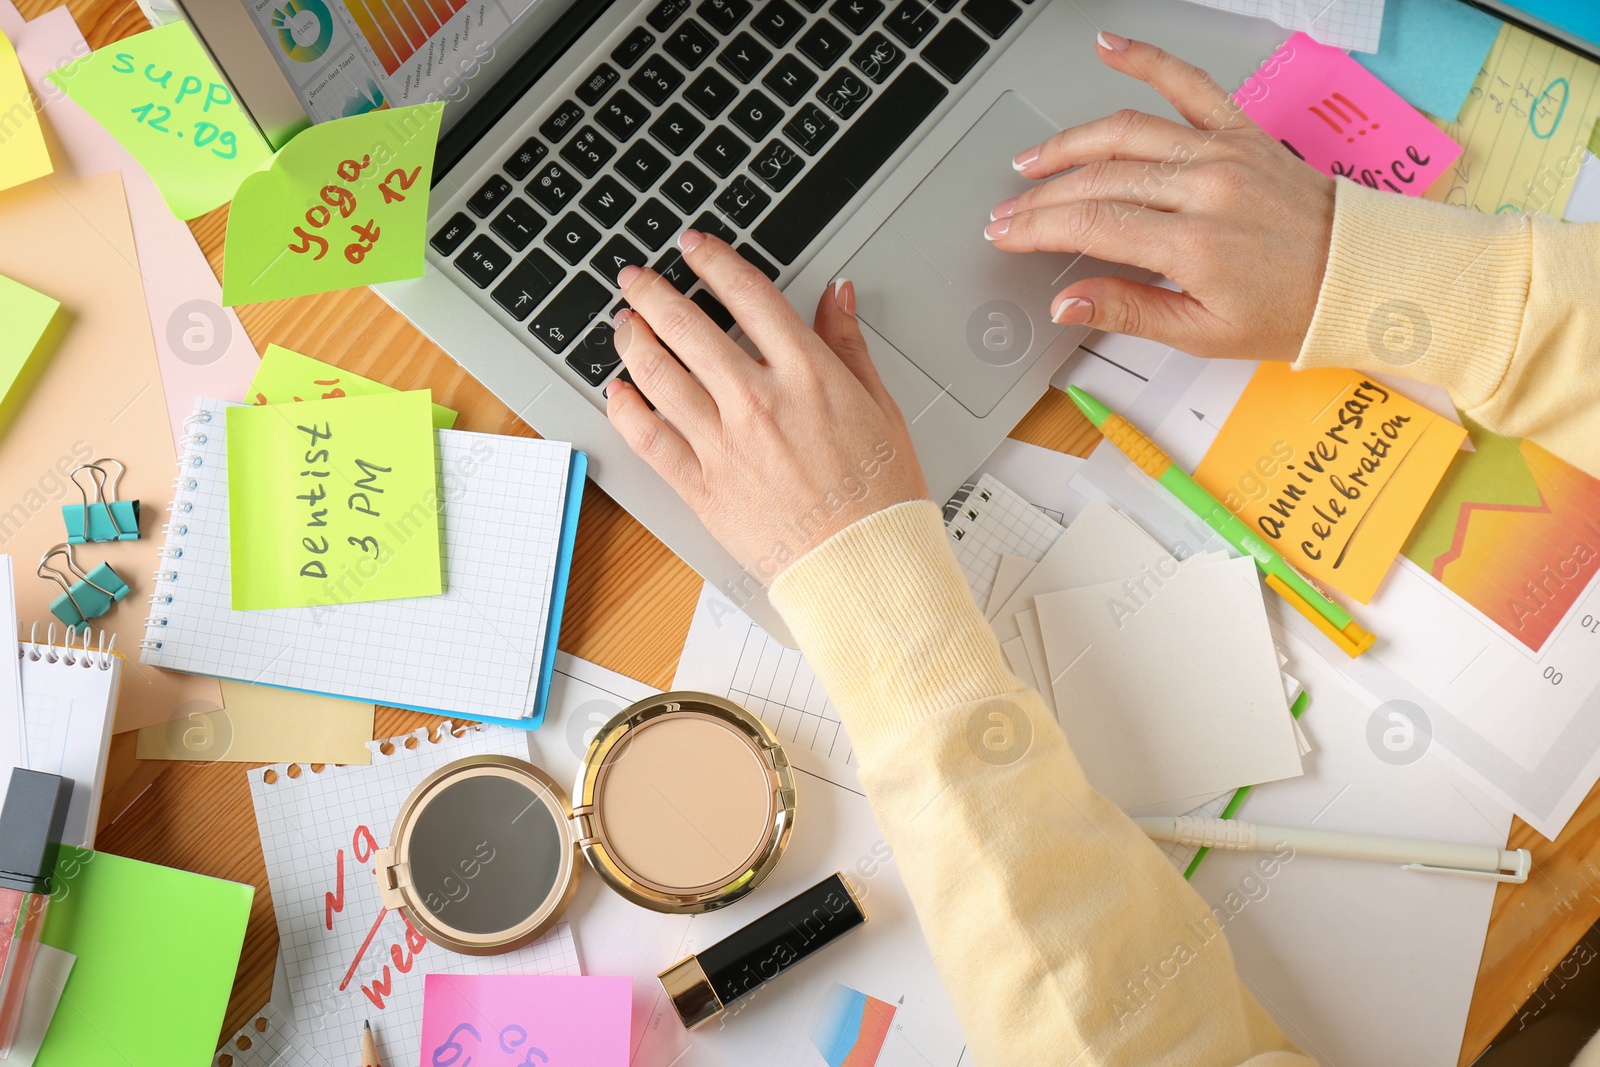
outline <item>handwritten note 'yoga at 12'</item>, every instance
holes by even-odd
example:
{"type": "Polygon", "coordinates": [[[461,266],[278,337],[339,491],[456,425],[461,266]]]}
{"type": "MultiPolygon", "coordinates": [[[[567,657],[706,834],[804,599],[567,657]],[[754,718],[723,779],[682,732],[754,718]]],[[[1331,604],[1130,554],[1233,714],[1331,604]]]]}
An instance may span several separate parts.
{"type": "Polygon", "coordinates": [[[589,1067],[626,1067],[629,1061],[633,980],[626,977],[517,975],[513,974],[467,975],[428,974],[425,982],[421,1058],[422,1067],[460,1067],[469,1061],[488,1067],[538,1067],[579,1064],[589,1067]]]}
{"type": "Polygon", "coordinates": [[[367,113],[319,124],[296,135],[273,159],[270,167],[249,176],[235,194],[225,239],[223,283],[224,303],[230,306],[338,290],[421,276],[424,268],[423,244],[434,154],[440,127],[442,104],[426,104],[367,113]]]}
{"type": "Polygon", "coordinates": [[[1267,362],[1260,365],[1194,474],[1200,484],[1261,533],[1284,558],[1307,575],[1365,603],[1372,598],[1460,446],[1467,431],[1380,383],[1343,369],[1293,371],[1284,363],[1267,362]]]}
{"type": "Polygon", "coordinates": [[[442,588],[436,450],[429,392],[418,391],[227,409],[227,436],[232,606],[236,610],[332,605],[440,594],[442,588]]]}
{"type": "Polygon", "coordinates": [[[1262,129],[1311,165],[1329,176],[1345,177],[1375,189],[1420,196],[1462,152],[1461,147],[1342,50],[1320,44],[1302,32],[1294,34],[1234,94],[1235,101],[1262,129]]]}
{"type": "Polygon", "coordinates": [[[234,99],[231,91],[186,23],[177,22],[121,40],[48,75],[49,80],[77,102],[133,155],[152,177],[175,216],[189,220],[229,201],[242,181],[270,157],[270,149],[234,99]]]}

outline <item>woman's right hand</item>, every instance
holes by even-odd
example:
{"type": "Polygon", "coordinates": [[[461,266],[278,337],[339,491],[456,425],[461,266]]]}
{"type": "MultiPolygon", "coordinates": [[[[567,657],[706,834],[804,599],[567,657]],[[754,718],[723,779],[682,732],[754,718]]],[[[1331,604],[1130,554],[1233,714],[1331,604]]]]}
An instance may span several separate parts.
{"type": "Polygon", "coordinates": [[[1149,44],[1102,33],[1096,54],[1108,66],[1148,83],[1165,97],[1190,125],[1131,110],[1065,130],[1042,145],[1020,152],[1012,165],[1027,178],[1049,179],[994,209],[984,235],[1003,250],[1073,252],[1156,271],[1177,283],[1182,293],[1107,276],[1078,281],[1056,295],[1050,309],[1053,320],[1153,339],[1199,356],[1292,360],[1298,353],[1315,309],[1329,250],[1334,208],[1334,180],[1318,172],[1261,130],[1205,72],[1149,44]]]}

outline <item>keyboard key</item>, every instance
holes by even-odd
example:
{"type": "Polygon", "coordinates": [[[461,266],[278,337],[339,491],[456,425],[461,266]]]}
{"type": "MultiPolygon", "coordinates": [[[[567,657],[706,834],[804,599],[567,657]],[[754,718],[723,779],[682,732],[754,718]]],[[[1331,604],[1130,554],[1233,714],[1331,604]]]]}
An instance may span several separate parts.
{"type": "Polygon", "coordinates": [[[608,282],[616,285],[618,273],[628,265],[643,267],[647,261],[646,254],[620,234],[612,237],[590,261],[595,270],[608,282]]]}
{"type": "Polygon", "coordinates": [[[992,39],[998,39],[1005,33],[1021,14],[1021,8],[1010,0],[968,0],[961,6],[961,14],[968,18],[992,39]]]}
{"type": "Polygon", "coordinates": [[[571,173],[564,163],[550,160],[535,176],[526,188],[529,195],[549,214],[558,214],[577,193],[581,187],[581,180],[571,173]]]}
{"type": "Polygon", "coordinates": [[[667,170],[670,164],[668,159],[648,142],[641,140],[626,151],[616,165],[617,172],[636,188],[643,191],[652,187],[667,170]]]}
{"type": "Polygon", "coordinates": [[[937,16],[917,0],[903,0],[889,16],[886,23],[888,31],[909,47],[915,48],[938,22],[937,16]]]}
{"type": "Polygon", "coordinates": [[[690,0],[661,0],[647,17],[647,21],[653,28],[659,32],[665,33],[669,28],[690,6],[690,0]]]}
{"type": "Polygon", "coordinates": [[[699,23],[691,19],[674,30],[666,39],[662,49],[692,72],[708,59],[715,47],[715,41],[699,23]]]}
{"type": "Polygon", "coordinates": [[[715,69],[707,69],[698,76],[685,91],[684,98],[707,118],[715,119],[731,104],[738,94],[738,88],[715,69]]]}
{"type": "Polygon", "coordinates": [[[616,84],[620,77],[616,69],[607,63],[601,63],[575,92],[582,102],[592,107],[597,105],[602,97],[616,84]]]}
{"type": "Polygon", "coordinates": [[[510,271],[492,293],[493,299],[518,321],[525,319],[562,282],[565,271],[557,262],[542,250],[534,249],[514,269],[510,271]]]}
{"type": "Polygon", "coordinates": [[[687,213],[696,210],[714,190],[713,180],[692,163],[684,162],[672,173],[662,187],[662,194],[681,210],[687,213]]]}
{"type": "Polygon", "coordinates": [[[627,222],[627,229],[651,251],[657,251],[681,226],[682,220],[655,197],[648,199],[627,222]]]}
{"type": "Polygon", "coordinates": [[[620,142],[626,142],[649,118],[649,109],[631,93],[624,89],[616,92],[595,115],[595,121],[620,142]]]}
{"type": "Polygon", "coordinates": [[[695,150],[695,156],[717,175],[725,178],[730,175],[750,152],[750,146],[725,126],[717,126],[695,150]]]}
{"type": "Polygon", "coordinates": [[[474,239],[454,261],[457,268],[480,288],[485,288],[492,282],[509,266],[511,256],[484,234],[474,239]]]}
{"type": "Polygon", "coordinates": [[[530,325],[530,331],[555,353],[560,354],[578,337],[607,303],[612,292],[587,272],[579,272],[541,312],[530,325]]]}
{"type": "Polygon", "coordinates": [[[670,283],[681,293],[686,293],[699,280],[677,249],[671,249],[651,268],[670,283]]]}
{"type": "Polygon", "coordinates": [[[787,44],[799,30],[805,21],[805,17],[784,0],[770,0],[753,19],[752,25],[756,32],[776,47],[781,48],[787,44]]]}
{"type": "Polygon", "coordinates": [[[732,314],[709,292],[705,290],[699,290],[689,298],[698,306],[725,332],[731,330],[736,323],[732,314]]]}
{"type": "Polygon", "coordinates": [[[524,181],[533,169],[548,153],[547,147],[537,139],[529,137],[515,153],[502,164],[502,168],[516,181],[524,181]]]}
{"type": "Polygon", "coordinates": [[[910,64],[859,114],[837,144],[816,161],[752,233],[753,241],[781,264],[791,264],[858,191],[870,185],[879,169],[947,96],[949,90],[918,64],[910,64]]]}
{"type": "Polygon", "coordinates": [[[819,100],[843,120],[848,120],[866,101],[871,94],[870,88],[860,77],[846,69],[837,72],[829,78],[818,92],[819,100]]]}
{"type": "Polygon", "coordinates": [[[512,190],[511,182],[496,174],[490,178],[482,187],[469,198],[467,205],[479,218],[487,218],[512,190]]]}
{"type": "Polygon", "coordinates": [[[822,7],[826,0],[796,0],[806,11],[814,13],[822,7]]]}
{"type": "Polygon", "coordinates": [[[811,27],[797,42],[796,49],[825,72],[847,52],[852,40],[832,22],[824,18],[811,27]]]}
{"type": "Polygon", "coordinates": [[[955,7],[959,0],[929,0],[933,7],[942,12],[948,12],[955,7]]]}
{"type": "Polygon", "coordinates": [[[444,256],[452,255],[471,234],[475,228],[475,224],[465,214],[458,212],[431,238],[430,242],[434,249],[444,256]]]}
{"type": "Polygon", "coordinates": [[[937,71],[952,83],[959,82],[973,67],[988,49],[988,45],[972,30],[960,21],[952,20],[932,39],[922,51],[922,58],[937,71]]]}
{"type": "Polygon", "coordinates": [[[782,108],[759,90],[753,90],[738,103],[728,117],[733,125],[752,139],[758,140],[766,136],[782,117],[782,108]]]}
{"type": "Polygon", "coordinates": [[[593,177],[616,152],[616,146],[590,125],[585,125],[560,152],[562,158],[587,177],[593,177]]]}
{"type": "Polygon", "coordinates": [[[738,246],[737,250],[742,257],[762,271],[769,279],[775,282],[779,276],[779,268],[774,265],[751,244],[747,242],[738,246]]]}
{"type": "Polygon", "coordinates": [[[683,81],[685,76],[662,57],[656,56],[647,61],[629,80],[630,86],[653,105],[662,106],[683,81]]]}
{"type": "Polygon", "coordinates": [[[747,32],[740,32],[719,55],[718,63],[742,82],[748,84],[772,58],[772,52],[747,32]]]}
{"type": "Polygon", "coordinates": [[[540,127],[541,134],[548,140],[555,143],[560,143],[582,118],[584,113],[577,103],[569,100],[563,103],[540,127]]]}
{"type": "Polygon", "coordinates": [[[787,187],[803,168],[803,158],[783,141],[775,137],[751,163],[750,170],[774,191],[780,191],[787,187]]]}
{"type": "Polygon", "coordinates": [[[519,251],[525,248],[544,227],[546,221],[532,206],[522,199],[513,197],[490,224],[491,230],[513,249],[519,251]]]}
{"type": "Polygon", "coordinates": [[[880,84],[895,70],[905,57],[905,52],[881,33],[874,32],[851,57],[851,63],[874,83],[880,84]]]}
{"type": "Polygon", "coordinates": [[[719,33],[725,36],[732,33],[735,28],[752,10],[752,5],[746,0],[703,0],[696,9],[696,13],[719,33]]]}
{"type": "Polygon", "coordinates": [[[854,33],[858,35],[866,33],[875,23],[885,9],[884,3],[879,0],[837,0],[829,9],[830,14],[854,33]]]}
{"type": "Polygon", "coordinates": [[[580,198],[580,206],[606,229],[614,227],[635,202],[636,198],[614,178],[609,175],[603,177],[580,198]]]}
{"type": "Polygon", "coordinates": [[[554,227],[544,242],[569,264],[576,265],[599,240],[599,232],[575,212],[568,212],[554,227]]]}
{"type": "Polygon", "coordinates": [[[832,135],[839,129],[838,125],[817,104],[807,104],[784,126],[784,133],[809,155],[815,155],[832,135]]]}
{"type": "Polygon", "coordinates": [[[657,39],[647,28],[641,26],[635,28],[611,54],[611,59],[623,70],[631,69],[645,54],[657,39]]]}
{"type": "Polygon", "coordinates": [[[787,105],[795,106],[818,80],[818,75],[799,57],[785,54],[765,77],[762,84],[787,105]]]}
{"type": "Polygon", "coordinates": [[[690,227],[699,232],[716,236],[725,242],[730,244],[736,239],[737,235],[735,231],[727,225],[725,221],[711,211],[702,212],[690,227]]]}
{"type": "Polygon", "coordinates": [[[749,228],[762,211],[772,202],[772,198],[758,186],[746,175],[740,175],[732,181],[715,202],[715,207],[741,228],[749,228]]]}
{"type": "Polygon", "coordinates": [[[610,323],[601,322],[586,334],[581,342],[565,359],[566,364],[576,372],[591,386],[599,386],[605,381],[621,362],[614,344],[614,329],[610,323]]]}
{"type": "Polygon", "coordinates": [[[650,135],[673,155],[685,155],[705,128],[704,124],[680,104],[674,103],[649,127],[650,135]]]}

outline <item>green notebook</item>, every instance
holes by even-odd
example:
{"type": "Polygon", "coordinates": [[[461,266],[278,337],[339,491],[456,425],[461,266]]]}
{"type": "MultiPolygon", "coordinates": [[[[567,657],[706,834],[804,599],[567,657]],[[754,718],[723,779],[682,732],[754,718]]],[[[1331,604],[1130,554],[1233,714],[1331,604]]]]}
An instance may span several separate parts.
{"type": "Polygon", "coordinates": [[[208,1067],[216,1050],[239,959],[254,887],[106,854],[63,846],[57,868],[57,880],[42,938],[44,942],[77,956],[36,1063],[40,1067],[208,1067]]]}

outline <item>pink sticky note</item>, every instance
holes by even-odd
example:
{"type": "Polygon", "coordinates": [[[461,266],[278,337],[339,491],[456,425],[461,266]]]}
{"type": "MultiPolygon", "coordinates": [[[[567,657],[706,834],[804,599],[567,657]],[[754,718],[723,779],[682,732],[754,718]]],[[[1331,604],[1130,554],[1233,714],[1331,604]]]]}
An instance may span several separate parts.
{"type": "Polygon", "coordinates": [[[1345,52],[1317,42],[1302,32],[1292,35],[1234,95],[1234,99],[1259,126],[1324,174],[1349,178],[1372,188],[1419,196],[1459,157],[1463,148],[1345,52]]]}
{"type": "Polygon", "coordinates": [[[425,978],[420,1067],[450,1067],[471,1062],[478,1067],[537,1067],[581,1064],[587,1067],[628,1067],[631,1020],[632,980],[626,977],[507,975],[429,975],[425,978]]]}

